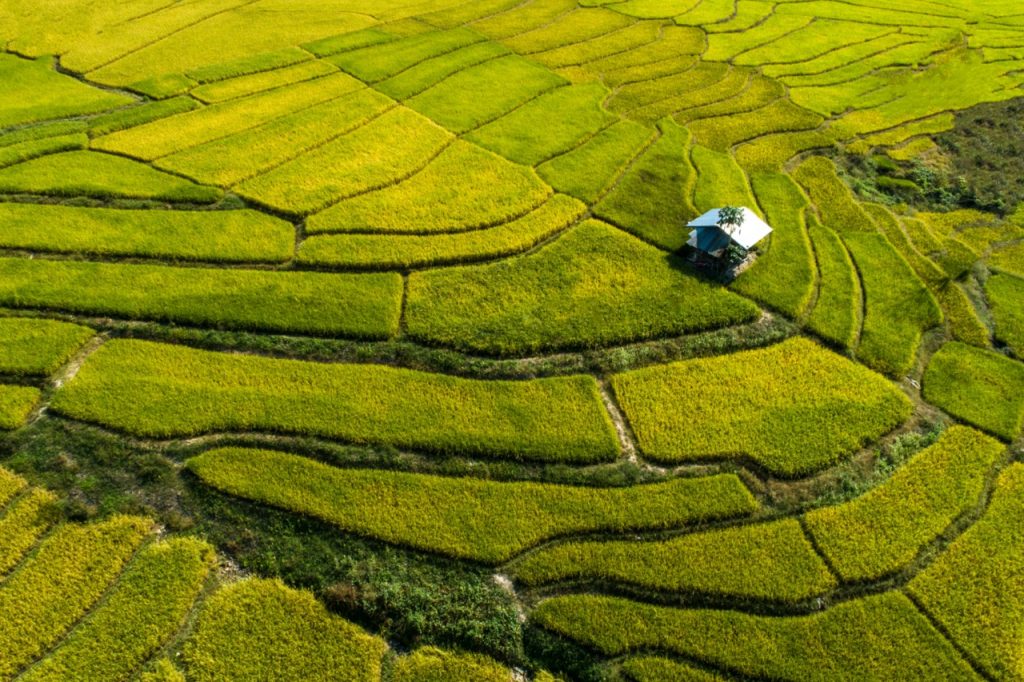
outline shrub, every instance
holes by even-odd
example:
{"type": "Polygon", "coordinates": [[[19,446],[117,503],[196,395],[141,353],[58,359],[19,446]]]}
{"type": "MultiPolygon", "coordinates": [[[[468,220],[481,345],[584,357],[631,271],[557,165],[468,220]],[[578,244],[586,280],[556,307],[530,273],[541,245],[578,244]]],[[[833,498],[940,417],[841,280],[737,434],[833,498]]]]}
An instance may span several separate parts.
{"type": "Polygon", "coordinates": [[[546,201],[551,192],[532,169],[512,163],[472,144],[458,140],[444,150],[422,170],[406,180],[382,189],[345,200],[309,218],[307,228],[310,233],[355,231],[395,233],[430,233],[463,231],[495,225],[521,217],[546,201]]]}
{"type": "Polygon", "coordinates": [[[589,595],[558,597],[542,602],[534,611],[531,618],[541,625],[597,648],[607,655],[618,655],[639,650],[659,650],[690,657],[757,678],[779,679],[836,680],[884,682],[899,679],[974,679],[974,673],[948,641],[921,615],[910,600],[897,591],[843,602],[825,611],[806,616],[772,617],[725,610],[683,610],[637,603],[618,598],[589,595]]]}
{"type": "Polygon", "coordinates": [[[500,117],[541,94],[568,84],[563,78],[541,66],[516,55],[496,59],[462,70],[420,94],[406,101],[407,105],[429,117],[454,133],[464,133],[500,117]]]}
{"type": "Polygon", "coordinates": [[[866,295],[864,322],[857,357],[870,367],[891,376],[899,376],[907,372],[914,364],[922,332],[942,323],[942,312],[934,298],[909,265],[882,234],[849,233],[843,237],[857,265],[866,295]]]}
{"type": "Polygon", "coordinates": [[[911,403],[896,387],[872,372],[800,337],[766,348],[642,369],[613,376],[612,384],[645,455],[659,462],[700,461],[745,456],[775,475],[794,476],[823,468],[894,428],[911,414],[911,403]]]}
{"type": "Polygon", "coordinates": [[[966,427],[954,426],[943,433],[938,442],[918,454],[883,484],[851,502],[808,512],[806,524],[816,543],[842,578],[848,581],[874,580],[902,569],[911,563],[923,547],[946,531],[952,523],[976,506],[984,490],[987,476],[1004,447],[1001,443],[966,427]]]}
{"type": "Polygon", "coordinates": [[[5,615],[0,621],[0,648],[5,654],[0,660],[0,675],[6,678],[13,676],[60,640],[66,630],[83,616],[113,581],[153,528],[148,520],[130,517],[116,517],[107,521],[84,526],[72,525],[61,526],[41,544],[39,550],[15,573],[6,579],[0,589],[0,611],[5,615]]]}
{"type": "Polygon", "coordinates": [[[250,210],[208,211],[122,210],[54,205],[9,203],[0,205],[0,217],[5,229],[0,235],[0,246],[35,251],[112,256],[131,256],[224,262],[284,262],[292,257],[295,241],[294,227],[281,220],[250,210]],[[47,225],[45,230],[38,229],[41,224],[47,225]]]}
{"type": "Polygon", "coordinates": [[[55,495],[43,489],[32,489],[14,501],[0,518],[0,578],[8,573],[36,543],[40,536],[52,526],[57,517],[55,495]]]}
{"type": "Polygon", "coordinates": [[[736,476],[730,474],[698,479],[675,479],[661,483],[621,488],[598,488],[526,482],[503,482],[376,470],[340,469],[294,455],[271,451],[231,448],[210,451],[188,460],[187,467],[207,484],[231,494],[321,518],[346,531],[433,552],[489,563],[500,563],[547,539],[574,532],[672,527],[699,521],[749,514],[758,505],[736,476]]]}
{"type": "Polygon", "coordinates": [[[41,393],[38,388],[31,387],[0,385],[0,431],[17,429],[22,426],[41,399],[41,393]]]}
{"type": "Polygon", "coordinates": [[[595,215],[622,227],[646,240],[668,250],[677,250],[685,244],[689,236],[683,226],[696,214],[690,201],[695,176],[687,151],[690,140],[689,131],[670,120],[659,123],[660,136],[631,166],[610,192],[593,209],[595,215]]]}
{"type": "Polygon", "coordinates": [[[815,251],[820,280],[818,297],[807,320],[807,327],[824,338],[845,348],[853,347],[859,333],[862,313],[862,294],[860,282],[849,254],[843,243],[835,232],[812,221],[809,228],[809,234],[815,251]]]}
{"type": "Polygon", "coordinates": [[[1020,434],[1024,421],[1024,366],[996,352],[976,348],[957,342],[946,343],[932,358],[923,377],[923,397],[954,416],[1010,441],[1020,434]]]}
{"type": "Polygon", "coordinates": [[[508,668],[485,656],[477,654],[461,654],[430,647],[424,647],[398,659],[392,668],[391,679],[395,682],[507,682],[511,677],[511,672],[508,668]]]}
{"type": "Polygon", "coordinates": [[[324,78],[297,84],[158,120],[97,138],[91,143],[94,149],[124,154],[145,160],[151,160],[230,135],[268,122],[297,110],[325,102],[363,87],[361,83],[348,75],[338,74],[324,78]]]}
{"type": "Polygon", "coordinates": [[[733,290],[766,304],[794,318],[800,316],[807,307],[814,292],[816,273],[815,263],[804,219],[806,201],[796,185],[786,174],[764,173],[751,176],[751,180],[760,205],[766,207],[768,222],[774,227],[767,252],[759,255],[753,266],[731,285],[733,290]]]}
{"type": "Polygon", "coordinates": [[[199,86],[191,91],[191,96],[205,103],[216,103],[254,94],[275,88],[310,80],[337,72],[335,68],[326,62],[314,60],[270,70],[244,75],[199,86]]]}
{"type": "Polygon", "coordinates": [[[480,381],[381,366],[329,364],[200,351],[174,346],[127,340],[109,342],[93,355],[74,379],[55,395],[53,407],[71,416],[101,423],[142,436],[161,438],[221,431],[261,430],[314,435],[362,443],[378,443],[438,452],[570,462],[610,461],[619,454],[614,428],[602,405],[595,379],[586,375],[526,381],[480,381]]]}
{"type": "Polygon", "coordinates": [[[269,171],[240,183],[236,188],[238,194],[278,210],[298,214],[307,214],[321,210],[343,199],[395,183],[421,170],[451,143],[451,135],[413,111],[400,107],[392,109],[362,126],[315,149],[269,171]]]}
{"type": "Polygon", "coordinates": [[[70,310],[80,313],[233,328],[313,334],[341,334],[366,338],[386,338],[397,332],[402,292],[401,277],[397,274],[348,275],[306,272],[173,267],[167,266],[0,258],[0,302],[8,306],[70,310]]]}
{"type": "Polygon", "coordinates": [[[306,152],[355,130],[381,114],[394,104],[390,99],[372,89],[363,88],[274,119],[270,121],[158,159],[154,165],[193,178],[199,181],[224,186],[233,185],[299,157],[306,152]]]}
{"type": "Polygon", "coordinates": [[[529,555],[512,569],[516,578],[530,585],[577,579],[611,581],[636,585],[651,589],[783,602],[798,602],[824,593],[835,587],[836,581],[807,539],[797,520],[784,520],[766,524],[746,525],[682,536],[662,541],[571,542],[541,549],[529,555]]]}
{"type": "Polygon", "coordinates": [[[306,263],[380,269],[404,269],[461,263],[512,255],[529,249],[546,240],[575,223],[585,212],[585,205],[565,195],[555,196],[527,215],[495,227],[462,233],[425,235],[361,234],[349,234],[316,236],[303,241],[298,254],[298,261],[306,263]]]}
{"type": "Polygon", "coordinates": [[[598,133],[581,145],[540,165],[537,169],[540,176],[555,189],[575,197],[590,204],[596,202],[603,192],[637,155],[652,138],[652,131],[646,127],[628,120],[624,120],[598,133]]]}
{"type": "Polygon", "coordinates": [[[189,181],[158,171],[138,162],[112,155],[86,151],[72,151],[31,160],[0,171],[0,192],[45,194],[64,196],[90,196],[104,198],[121,197],[179,202],[206,203],[220,199],[223,194],[219,189],[197,185],[189,181]]]}
{"type": "Polygon", "coordinates": [[[987,295],[995,321],[997,338],[1007,344],[1017,357],[1024,359],[1024,280],[1004,273],[988,278],[985,285],[987,295]]]}
{"type": "Polygon", "coordinates": [[[603,108],[602,103],[610,92],[598,82],[560,88],[539,97],[501,118],[470,133],[466,138],[517,163],[534,166],[558,154],[571,150],[586,138],[615,123],[618,119],[603,108]]]}
{"type": "Polygon", "coordinates": [[[1024,675],[1024,651],[1020,648],[1024,631],[1024,611],[1019,596],[1024,588],[1024,538],[1020,535],[1024,522],[1024,466],[1018,463],[1007,468],[999,478],[989,506],[982,518],[954,542],[949,549],[910,583],[908,590],[949,632],[953,639],[994,679],[1013,679],[1024,675]]]}
{"type": "Polygon", "coordinates": [[[250,679],[271,679],[283,681],[333,680],[340,682],[377,680],[380,674],[381,660],[387,649],[386,643],[345,620],[331,614],[310,593],[291,589],[280,582],[253,578],[229,585],[215,592],[204,604],[194,632],[182,652],[189,679],[197,682],[250,679]]]}
{"type": "Polygon", "coordinates": [[[69,359],[94,333],[91,329],[77,325],[51,320],[27,318],[0,318],[0,373],[18,375],[50,375],[69,359]]]}
{"type": "Polygon", "coordinates": [[[592,347],[747,322],[758,317],[757,307],[725,290],[706,283],[686,273],[683,262],[605,224],[590,220],[534,254],[491,264],[417,273],[410,277],[406,311],[408,333],[416,339],[494,354],[521,354],[546,349],[592,347]]]}
{"type": "Polygon", "coordinates": [[[209,573],[215,558],[212,548],[204,542],[190,538],[178,538],[152,544],[142,549],[107,594],[102,604],[77,626],[61,644],[22,676],[25,682],[59,681],[74,679],[121,679],[128,676],[174,636],[185,620],[209,573]]]}

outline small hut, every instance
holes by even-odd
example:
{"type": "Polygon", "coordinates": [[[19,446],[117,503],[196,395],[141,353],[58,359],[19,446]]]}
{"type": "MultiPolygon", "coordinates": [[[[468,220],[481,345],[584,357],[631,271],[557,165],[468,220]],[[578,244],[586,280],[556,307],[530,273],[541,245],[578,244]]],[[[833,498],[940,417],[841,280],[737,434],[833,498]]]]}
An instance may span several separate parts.
{"type": "Polygon", "coordinates": [[[705,256],[720,262],[733,243],[745,253],[772,232],[772,228],[747,207],[740,207],[742,218],[734,223],[725,223],[720,216],[720,209],[712,209],[686,225],[691,229],[687,245],[693,248],[699,256],[705,256]]]}

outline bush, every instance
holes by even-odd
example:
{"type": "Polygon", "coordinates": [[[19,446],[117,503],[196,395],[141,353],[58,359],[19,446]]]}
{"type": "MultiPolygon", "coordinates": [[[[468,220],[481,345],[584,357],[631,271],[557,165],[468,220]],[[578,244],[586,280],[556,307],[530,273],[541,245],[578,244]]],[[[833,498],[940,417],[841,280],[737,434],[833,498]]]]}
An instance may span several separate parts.
{"type": "Polygon", "coordinates": [[[409,336],[432,343],[492,354],[524,354],[548,349],[585,348],[672,335],[753,321],[758,315],[757,307],[724,289],[707,283],[687,273],[683,262],[605,224],[589,220],[535,253],[497,263],[418,273],[411,275],[405,314],[409,336]]]}
{"type": "Polygon", "coordinates": [[[0,318],[0,373],[18,375],[49,375],[55,372],[84,344],[94,335],[93,330],[78,325],[52,320],[33,318],[0,318]]]}
{"type": "Polygon", "coordinates": [[[1021,647],[1024,635],[1024,608],[1019,598],[1024,588],[1024,539],[1021,534],[1024,523],[1024,466],[1018,463],[1007,468],[999,478],[989,506],[984,515],[939,557],[909,584],[908,590],[949,632],[953,639],[994,679],[1014,679],[1024,675],[1024,651],[1021,647]]]}
{"type": "Polygon", "coordinates": [[[592,488],[525,482],[501,482],[374,470],[339,469],[297,456],[269,451],[238,449],[213,450],[188,460],[187,467],[209,485],[234,495],[320,518],[350,532],[433,552],[490,563],[500,563],[547,539],[574,532],[674,527],[692,522],[749,514],[758,504],[734,474],[698,479],[676,479],[663,483],[622,488],[592,488]]]}
{"type": "Polygon", "coordinates": [[[446,453],[565,462],[593,462],[614,460],[619,450],[614,428],[601,400],[596,382],[591,376],[574,376],[526,381],[482,381],[374,365],[330,364],[201,351],[176,346],[126,340],[108,342],[89,359],[74,379],[55,394],[52,408],[77,418],[100,423],[141,436],[163,438],[221,431],[259,430],[322,436],[360,443],[376,443],[446,453]]]}
{"type": "Polygon", "coordinates": [[[1024,366],[995,352],[976,348],[957,342],[951,342],[942,347],[931,359],[923,379],[923,395],[926,400],[955,416],[1007,440],[1016,439],[1024,425],[1024,366]]]}
{"type": "Polygon", "coordinates": [[[662,651],[692,658],[757,678],[886,682],[901,679],[972,679],[976,676],[951,645],[926,619],[908,598],[896,591],[843,602],[825,611],[806,616],[772,617],[725,610],[686,610],[643,604],[618,598],[589,595],[558,597],[541,602],[531,616],[541,626],[574,638],[611,656],[639,651],[662,651]]]}
{"type": "Polygon", "coordinates": [[[342,682],[379,679],[382,658],[387,650],[386,643],[345,620],[331,614],[309,593],[291,589],[280,582],[253,578],[223,587],[206,600],[193,633],[182,652],[189,679],[198,682],[253,679],[305,682],[312,680],[331,680],[342,682]]]}
{"type": "Polygon", "coordinates": [[[108,521],[84,526],[72,525],[62,526],[41,544],[38,551],[19,570],[4,581],[0,594],[0,611],[5,615],[0,621],[0,648],[5,654],[0,660],[0,675],[9,679],[63,638],[68,628],[75,624],[101,596],[152,530],[152,523],[144,519],[129,517],[116,517],[108,521]]]}
{"type": "Polygon", "coordinates": [[[611,383],[637,436],[643,454],[659,462],[701,461],[748,457],[774,475],[794,476],[820,470],[892,429],[910,416],[911,402],[885,379],[803,338],[795,338],[772,347],[642,369],[614,376],[611,383]]]}
{"type": "Polygon", "coordinates": [[[848,581],[874,580],[903,569],[911,563],[925,545],[939,537],[956,521],[976,506],[984,490],[987,476],[1004,448],[1002,444],[969,428],[954,426],[943,433],[938,442],[918,454],[896,471],[890,480],[851,502],[808,512],[806,524],[816,543],[842,578],[848,581]]]}
{"type": "Polygon", "coordinates": [[[225,328],[384,339],[397,333],[403,285],[398,273],[357,275],[286,271],[198,268],[38,259],[0,258],[0,304],[14,307],[56,309],[94,315],[109,315],[127,319],[161,321],[225,328]]]}
{"type": "Polygon", "coordinates": [[[822,594],[835,587],[836,581],[807,539],[797,520],[785,520],[771,523],[741,526],[682,536],[663,541],[570,542],[540,549],[513,567],[515,577],[529,586],[568,580],[611,581],[658,590],[782,602],[799,602],[822,594]]]}
{"type": "Polygon", "coordinates": [[[201,590],[215,560],[212,548],[199,540],[187,537],[154,543],[142,549],[111,589],[100,606],[74,628],[61,644],[22,676],[25,682],[114,679],[128,677],[172,638],[185,620],[201,590]]]}

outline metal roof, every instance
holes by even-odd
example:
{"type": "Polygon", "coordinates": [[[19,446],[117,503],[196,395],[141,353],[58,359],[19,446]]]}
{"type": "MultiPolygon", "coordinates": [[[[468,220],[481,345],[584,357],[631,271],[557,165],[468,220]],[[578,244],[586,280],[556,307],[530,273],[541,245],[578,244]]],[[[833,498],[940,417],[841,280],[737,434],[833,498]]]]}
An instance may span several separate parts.
{"type": "MultiPolygon", "coordinates": [[[[745,249],[749,249],[773,231],[765,222],[747,207],[740,207],[744,217],[742,224],[734,229],[731,234],[727,233],[718,226],[719,214],[720,209],[713,209],[687,224],[696,230],[690,232],[692,242],[694,238],[694,231],[700,233],[709,233],[708,237],[699,236],[697,241],[706,241],[710,244],[717,242],[711,237],[711,233],[718,232],[727,240],[730,238],[745,249]],[[710,230],[705,228],[715,228],[710,230]]],[[[699,249],[710,252],[710,250],[697,245],[699,249]]]]}

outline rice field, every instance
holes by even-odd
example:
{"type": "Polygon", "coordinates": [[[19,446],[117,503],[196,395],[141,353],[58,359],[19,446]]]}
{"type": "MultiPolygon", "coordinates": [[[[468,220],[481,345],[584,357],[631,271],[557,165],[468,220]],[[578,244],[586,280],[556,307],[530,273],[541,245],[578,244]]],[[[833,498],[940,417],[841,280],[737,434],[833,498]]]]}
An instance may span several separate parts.
{"type": "Polygon", "coordinates": [[[978,190],[972,172],[995,174],[1013,150],[971,159],[957,140],[998,138],[1012,122],[982,112],[1016,110],[1024,83],[1024,23],[1019,2],[846,0],[130,0],[126,2],[0,0],[0,441],[0,680],[236,680],[647,682],[655,680],[1024,680],[1021,450],[1024,416],[1024,206],[1015,206],[1016,176],[978,190]],[[773,229],[748,250],[727,226],[722,256],[696,249],[687,223],[722,206],[746,206],[773,229]]]}

